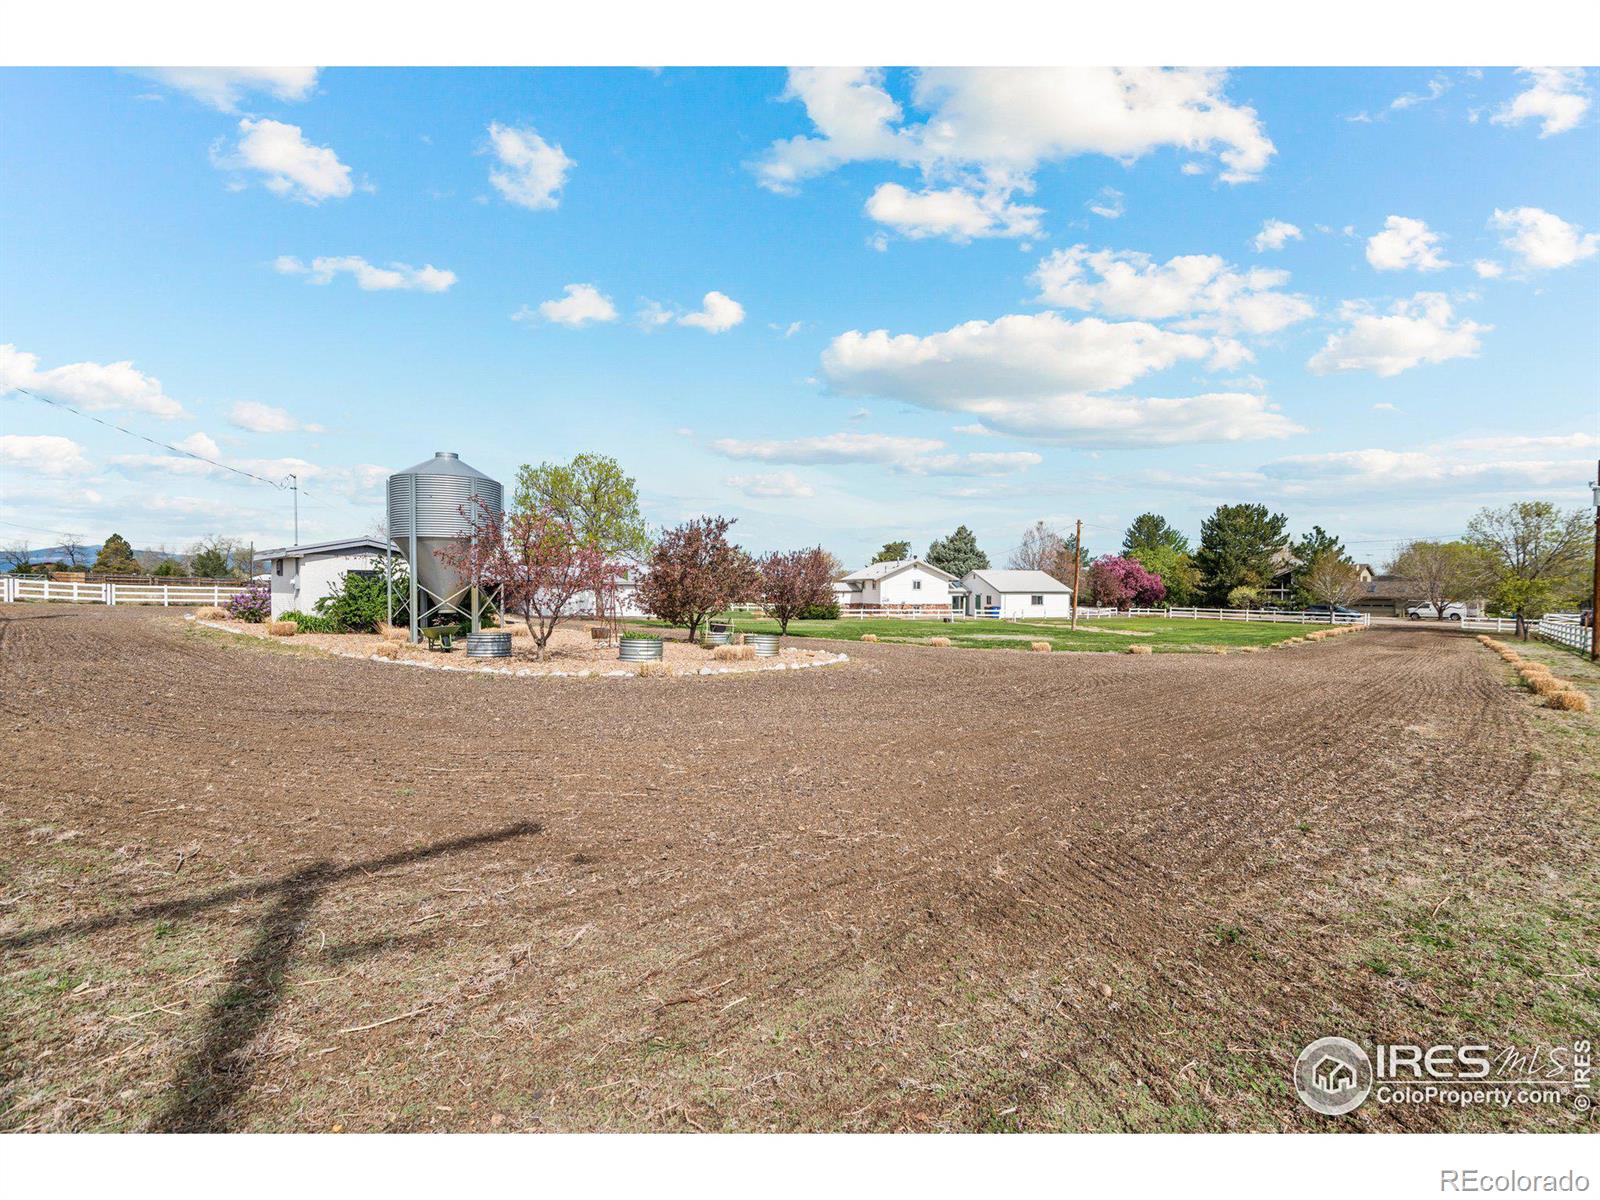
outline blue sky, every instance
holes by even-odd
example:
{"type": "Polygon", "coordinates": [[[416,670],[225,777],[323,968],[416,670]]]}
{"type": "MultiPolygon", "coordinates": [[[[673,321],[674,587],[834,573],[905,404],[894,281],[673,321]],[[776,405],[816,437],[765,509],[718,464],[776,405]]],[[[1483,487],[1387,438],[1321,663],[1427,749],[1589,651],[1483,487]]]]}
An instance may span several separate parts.
{"type": "MultiPolygon", "coordinates": [[[[1381,561],[1399,538],[1455,534],[1476,507],[1530,497],[1582,505],[1600,453],[1600,173],[1591,70],[1245,69],[1232,72],[288,69],[176,72],[0,70],[1,386],[49,394],[137,432],[271,478],[301,475],[303,541],[368,531],[381,516],[382,475],[446,448],[507,482],[518,465],[594,451],[616,456],[638,479],[652,525],[721,511],[752,550],[821,543],[853,564],[893,537],[925,544],[964,521],[998,562],[1032,521],[1087,522],[1090,551],[1110,548],[1132,515],[1155,509],[1192,534],[1217,502],[1258,501],[1344,536],[1358,557],[1381,561]]],[[[180,548],[213,531],[275,545],[290,539],[289,496],[10,393],[0,400],[0,540],[49,544],[62,532],[180,548]]]]}

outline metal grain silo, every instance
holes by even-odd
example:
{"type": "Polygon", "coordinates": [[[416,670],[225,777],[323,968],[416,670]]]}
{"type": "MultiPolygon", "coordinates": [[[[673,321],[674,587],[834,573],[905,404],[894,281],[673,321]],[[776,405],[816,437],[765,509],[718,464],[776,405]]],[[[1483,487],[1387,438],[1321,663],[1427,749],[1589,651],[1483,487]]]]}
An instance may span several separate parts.
{"type": "Polygon", "coordinates": [[[503,489],[500,483],[463,462],[455,452],[437,452],[432,458],[388,477],[387,516],[389,537],[407,559],[410,579],[409,607],[411,642],[419,640],[419,627],[445,614],[470,618],[474,630],[478,629],[478,606],[468,594],[472,589],[436,558],[434,552],[455,538],[471,535],[479,500],[498,516],[503,510],[503,489]]]}

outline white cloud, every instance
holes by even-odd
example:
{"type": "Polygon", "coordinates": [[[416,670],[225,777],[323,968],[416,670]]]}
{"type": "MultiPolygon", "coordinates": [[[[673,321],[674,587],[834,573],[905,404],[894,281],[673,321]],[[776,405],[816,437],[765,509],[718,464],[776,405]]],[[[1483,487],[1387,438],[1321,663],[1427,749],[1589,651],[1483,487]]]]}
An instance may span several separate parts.
{"type": "Polygon", "coordinates": [[[1232,105],[1223,93],[1227,72],[1213,69],[1107,68],[979,68],[928,68],[915,73],[911,94],[913,105],[929,117],[923,124],[902,124],[903,111],[884,89],[882,71],[854,68],[791,69],[785,98],[802,100],[818,135],[776,142],[758,167],[762,183],[775,190],[791,190],[797,182],[854,161],[887,160],[947,174],[974,170],[993,182],[1022,179],[1044,162],[1092,153],[1130,161],[1163,146],[1215,154],[1224,165],[1223,179],[1233,182],[1256,177],[1275,151],[1251,109],[1232,105]]]}
{"type": "Polygon", "coordinates": [[[1036,236],[1040,231],[1039,217],[1044,210],[1035,207],[1010,203],[1005,192],[995,191],[979,194],[962,187],[912,192],[896,183],[884,183],[877,188],[867,202],[865,211],[873,220],[891,227],[909,238],[945,237],[957,242],[984,237],[1017,237],[1036,236]]]}
{"type": "Polygon", "coordinates": [[[283,274],[305,275],[310,283],[325,285],[331,282],[337,274],[346,273],[354,278],[359,289],[370,291],[393,290],[413,290],[436,293],[446,291],[458,281],[454,272],[427,265],[418,267],[396,262],[384,267],[375,266],[360,256],[318,257],[307,264],[292,256],[280,256],[274,263],[274,269],[283,274]]]}
{"type": "Polygon", "coordinates": [[[1441,363],[1455,358],[1476,357],[1480,349],[1479,335],[1493,328],[1455,317],[1450,299],[1440,293],[1419,292],[1412,299],[1396,301],[1387,314],[1378,314],[1367,305],[1356,302],[1347,303],[1340,312],[1348,327],[1330,336],[1323,348],[1308,361],[1308,369],[1319,374],[1340,371],[1367,370],[1387,378],[1424,363],[1441,363]]]}
{"type": "Polygon", "coordinates": [[[318,73],[317,67],[171,67],[150,69],[142,73],[181,91],[220,111],[234,113],[247,93],[262,92],[282,102],[300,102],[308,98],[315,89],[318,73]]]}
{"type": "MultiPolygon", "coordinates": [[[[323,431],[321,426],[302,422],[284,409],[253,401],[240,401],[232,405],[229,415],[230,422],[236,427],[255,433],[270,434],[302,431],[316,433],[323,431]]],[[[215,444],[207,456],[216,457],[215,444]]]]}
{"type": "MultiPolygon", "coordinates": [[[[928,68],[912,73],[910,103],[926,119],[909,122],[900,104],[886,90],[881,69],[828,67],[791,69],[784,99],[802,101],[815,132],[774,142],[754,167],[761,186],[792,194],[802,182],[852,162],[884,162],[919,170],[926,184],[955,185],[1012,215],[999,224],[1018,228],[1038,218],[1037,209],[1009,204],[1012,193],[1033,191],[1033,175],[1043,164],[1094,153],[1129,162],[1157,149],[1171,147],[1218,158],[1223,181],[1235,183],[1257,178],[1275,151],[1252,109],[1231,103],[1225,95],[1226,71],[1200,68],[928,68]]],[[[958,201],[946,195],[938,204],[948,208],[958,201]]]]}
{"type": "Polygon", "coordinates": [[[1162,265],[1140,252],[1103,250],[1091,252],[1084,245],[1056,251],[1042,261],[1031,279],[1044,303],[1148,320],[1185,318],[1185,327],[1264,334],[1274,332],[1312,316],[1315,308],[1303,297],[1277,290],[1289,281],[1288,272],[1260,267],[1241,271],[1214,255],[1176,256],[1162,265]]]}
{"type": "Polygon", "coordinates": [[[354,190],[350,168],[341,162],[332,148],[316,146],[306,140],[300,127],[268,119],[244,118],[239,123],[240,138],[230,153],[223,153],[220,144],[213,147],[212,159],[217,168],[236,172],[253,171],[263,176],[262,184],[275,194],[315,205],[327,199],[348,197],[354,190]]]}
{"type": "Polygon", "coordinates": [[[1518,258],[1523,269],[1542,270],[1562,268],[1593,256],[1600,250],[1600,235],[1583,232],[1582,228],[1542,209],[1526,206],[1508,210],[1495,210],[1490,221],[1491,226],[1507,233],[1501,244],[1518,258]]]}
{"type": "Polygon", "coordinates": [[[1390,110],[1402,110],[1432,102],[1440,98],[1451,86],[1450,81],[1442,76],[1437,76],[1429,81],[1426,93],[1405,93],[1395,98],[1390,104],[1390,110]]]}
{"type": "Polygon", "coordinates": [[[566,155],[560,146],[546,142],[532,127],[518,128],[494,122],[487,128],[493,152],[500,166],[490,170],[490,182],[508,202],[533,210],[554,209],[559,205],[561,191],[575,162],[566,155]]]}
{"type": "Polygon", "coordinates": [[[777,463],[812,464],[860,464],[881,465],[902,473],[919,475],[994,476],[1014,473],[1042,462],[1042,455],[1029,451],[970,453],[949,453],[944,442],[937,439],[869,433],[844,432],[818,436],[756,442],[725,438],[714,443],[712,449],[728,458],[777,463]]]}
{"type": "Polygon", "coordinates": [[[141,412],[169,420],[184,415],[182,404],[164,394],[160,381],[135,369],[131,361],[103,364],[88,362],[75,363],[40,371],[36,355],[18,350],[13,344],[0,345],[0,394],[21,387],[92,412],[125,410],[141,412]]]}
{"type": "Polygon", "coordinates": [[[48,435],[20,435],[0,434],[0,463],[9,468],[53,478],[87,474],[93,471],[81,445],[67,437],[48,435]]]}
{"type": "Polygon", "coordinates": [[[174,443],[179,448],[205,457],[216,458],[221,456],[221,450],[217,443],[208,435],[200,431],[196,432],[174,443]]]}
{"type": "Polygon", "coordinates": [[[1584,468],[1593,466],[1586,460],[1558,460],[1499,457],[1486,461],[1466,461],[1452,447],[1407,451],[1366,449],[1284,457],[1261,467],[1261,474],[1284,494],[1367,492],[1376,488],[1386,492],[1459,492],[1472,495],[1487,491],[1520,491],[1566,485],[1585,478],[1584,468]]]}
{"type": "Polygon", "coordinates": [[[1487,279],[1497,278],[1504,274],[1504,265],[1492,260],[1479,259],[1474,261],[1473,266],[1476,273],[1480,278],[1487,279]]]}
{"type": "Polygon", "coordinates": [[[1218,349],[1212,339],[1164,330],[1143,322],[1111,323],[1092,318],[1072,322],[1050,313],[969,322],[927,337],[851,331],[835,338],[823,354],[823,369],[831,385],[844,395],[879,396],[933,409],[974,414],[988,428],[1021,436],[1066,440],[1081,445],[1147,445],[1284,436],[1300,429],[1258,395],[1219,393],[1177,398],[1144,398],[1090,394],[1124,387],[1150,372],[1211,357],[1218,349]]]}
{"type": "Polygon", "coordinates": [[[1126,210],[1124,194],[1113,187],[1103,187],[1100,191],[1098,197],[1086,203],[1086,207],[1093,213],[1106,219],[1117,219],[1124,215],[1126,210]]]}
{"type": "Polygon", "coordinates": [[[1580,67],[1527,67],[1518,72],[1531,80],[1530,86],[1490,116],[1493,123],[1505,125],[1518,125],[1530,119],[1541,120],[1540,137],[1547,137],[1571,130],[1580,123],[1591,103],[1591,94],[1585,83],[1585,70],[1580,67]]]}
{"type": "Polygon", "coordinates": [[[536,318],[573,328],[578,328],[590,323],[609,322],[617,319],[618,313],[610,298],[602,294],[593,284],[566,284],[563,299],[541,302],[535,311],[525,307],[513,316],[513,320],[528,321],[536,318]]]}
{"type": "Polygon", "coordinates": [[[814,489],[793,472],[784,471],[771,473],[729,476],[725,481],[728,486],[735,488],[752,498],[808,498],[814,496],[814,489]]]}
{"type": "Polygon", "coordinates": [[[1261,252],[1281,250],[1289,240],[1303,240],[1303,234],[1299,227],[1279,219],[1265,220],[1261,229],[1253,239],[1252,244],[1257,253],[1261,252]]]}
{"type": "Polygon", "coordinates": [[[677,318],[678,324],[703,329],[712,334],[722,333],[738,325],[744,320],[745,312],[741,304],[719,291],[712,291],[705,294],[700,311],[688,313],[677,318]]]}
{"type": "Polygon", "coordinates": [[[1390,215],[1386,220],[1384,230],[1368,239],[1365,258],[1374,269],[1382,271],[1412,268],[1422,271],[1438,270],[1451,265],[1440,255],[1440,236],[1419,219],[1390,215]]]}

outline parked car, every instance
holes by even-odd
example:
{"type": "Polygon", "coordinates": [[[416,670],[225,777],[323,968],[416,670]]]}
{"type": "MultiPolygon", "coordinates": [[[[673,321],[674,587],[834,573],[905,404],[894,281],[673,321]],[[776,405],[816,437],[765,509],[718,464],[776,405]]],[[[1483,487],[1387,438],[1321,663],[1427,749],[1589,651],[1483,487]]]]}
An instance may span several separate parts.
{"type": "Polygon", "coordinates": [[[1325,616],[1358,617],[1362,615],[1358,611],[1346,607],[1324,604],[1314,604],[1306,607],[1303,611],[1307,614],[1325,616]]]}
{"type": "MultiPolygon", "coordinates": [[[[1430,601],[1420,604],[1408,606],[1406,613],[1410,620],[1439,619],[1439,611],[1430,601]]],[[[1459,602],[1450,602],[1445,605],[1443,615],[1447,620],[1460,620],[1467,615],[1467,606],[1459,602]]]]}

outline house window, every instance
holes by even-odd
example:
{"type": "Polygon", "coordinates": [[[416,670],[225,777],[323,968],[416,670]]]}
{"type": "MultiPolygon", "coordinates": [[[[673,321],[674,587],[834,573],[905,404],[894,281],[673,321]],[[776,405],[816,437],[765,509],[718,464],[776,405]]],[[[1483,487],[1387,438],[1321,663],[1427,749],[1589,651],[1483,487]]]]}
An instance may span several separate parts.
{"type": "Polygon", "coordinates": [[[1043,606],[1044,600],[1043,595],[1032,595],[1030,598],[1030,602],[1031,606],[1043,606]]]}
{"type": "Polygon", "coordinates": [[[912,580],[912,590],[922,590],[922,580],[912,580]]]}

